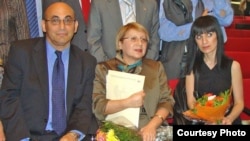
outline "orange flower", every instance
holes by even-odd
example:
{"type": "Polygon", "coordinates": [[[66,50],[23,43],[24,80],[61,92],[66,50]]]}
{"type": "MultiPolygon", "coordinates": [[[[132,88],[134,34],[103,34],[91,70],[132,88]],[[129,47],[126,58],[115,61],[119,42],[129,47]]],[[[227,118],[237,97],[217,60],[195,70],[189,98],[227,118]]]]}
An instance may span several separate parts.
{"type": "Polygon", "coordinates": [[[183,114],[188,117],[194,119],[202,120],[213,123],[217,123],[220,122],[223,117],[224,117],[225,113],[230,105],[231,101],[231,91],[227,90],[223,93],[220,93],[220,95],[215,97],[215,95],[207,94],[203,95],[202,97],[198,99],[194,109],[189,110],[184,112],[183,114]],[[213,96],[213,98],[209,100],[209,96],[213,96]]]}
{"type": "Polygon", "coordinates": [[[106,133],[102,132],[99,128],[97,131],[96,138],[97,141],[106,141],[106,133]]]}

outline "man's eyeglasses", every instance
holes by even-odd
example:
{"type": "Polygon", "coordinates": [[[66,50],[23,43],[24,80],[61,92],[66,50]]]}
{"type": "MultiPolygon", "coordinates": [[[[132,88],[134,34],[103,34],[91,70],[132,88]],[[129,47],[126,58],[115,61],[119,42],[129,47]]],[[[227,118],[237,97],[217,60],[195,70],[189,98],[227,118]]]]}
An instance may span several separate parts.
{"type": "Polygon", "coordinates": [[[53,18],[49,20],[45,19],[46,22],[49,22],[53,25],[57,25],[61,24],[61,21],[64,21],[62,22],[66,25],[70,25],[72,24],[77,20],[75,20],[71,18],[66,18],[62,20],[61,19],[57,18],[53,18]]]}
{"type": "Polygon", "coordinates": [[[121,40],[128,39],[132,42],[134,43],[139,41],[139,40],[143,43],[148,43],[148,40],[145,38],[131,37],[123,37],[125,38],[121,38],[123,39],[121,40]]]}

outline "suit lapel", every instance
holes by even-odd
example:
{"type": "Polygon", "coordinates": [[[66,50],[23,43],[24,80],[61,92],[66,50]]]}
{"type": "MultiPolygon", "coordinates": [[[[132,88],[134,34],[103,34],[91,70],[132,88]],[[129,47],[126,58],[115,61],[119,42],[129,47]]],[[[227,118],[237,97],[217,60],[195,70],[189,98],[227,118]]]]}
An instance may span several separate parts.
{"type": "MultiPolygon", "coordinates": [[[[32,58],[34,62],[35,69],[38,75],[38,78],[40,82],[42,92],[44,95],[45,100],[46,104],[44,105],[48,106],[48,97],[49,93],[48,82],[48,75],[47,62],[46,51],[46,47],[44,38],[41,38],[37,44],[34,47],[32,55],[32,58]]],[[[45,108],[48,109],[48,108],[49,107],[45,108]]]]}
{"type": "MultiPolygon", "coordinates": [[[[67,87],[67,105],[72,105],[73,99],[75,92],[76,89],[75,88],[80,84],[79,80],[80,81],[82,77],[83,72],[81,72],[82,65],[81,64],[83,63],[80,63],[78,57],[75,51],[73,46],[71,45],[70,49],[69,64],[68,74],[67,87]]],[[[70,106],[67,106],[67,111],[71,111],[72,110],[70,106]]]]}
{"type": "Polygon", "coordinates": [[[120,26],[122,26],[123,25],[121,13],[120,8],[119,1],[117,0],[102,0],[105,2],[102,4],[105,4],[107,8],[105,8],[109,11],[106,11],[110,13],[108,14],[112,16],[112,22],[116,22],[116,24],[112,24],[112,25],[116,25],[119,27],[115,27],[113,28],[118,28],[119,30],[120,26]]]}

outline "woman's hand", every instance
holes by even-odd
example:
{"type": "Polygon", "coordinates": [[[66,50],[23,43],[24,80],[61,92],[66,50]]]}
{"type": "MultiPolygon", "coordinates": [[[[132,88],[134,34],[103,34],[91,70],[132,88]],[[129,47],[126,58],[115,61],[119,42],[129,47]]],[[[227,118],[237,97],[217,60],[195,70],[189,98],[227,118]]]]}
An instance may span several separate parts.
{"type": "Polygon", "coordinates": [[[135,108],[140,107],[143,105],[144,101],[145,94],[144,91],[140,91],[132,95],[127,99],[128,103],[128,104],[131,108],[135,108]]]}
{"type": "Polygon", "coordinates": [[[209,10],[207,9],[205,9],[202,14],[202,16],[207,16],[209,12],[209,10]]]}
{"type": "Polygon", "coordinates": [[[224,117],[222,120],[221,124],[224,125],[232,125],[232,121],[233,122],[229,117],[224,117]]]}
{"type": "Polygon", "coordinates": [[[139,132],[143,140],[144,141],[155,141],[156,137],[156,128],[152,127],[148,125],[147,125],[139,130],[141,131],[139,132]]]}
{"type": "Polygon", "coordinates": [[[205,123],[205,125],[232,125],[232,121],[233,122],[230,118],[226,117],[224,117],[220,122],[216,123],[217,122],[209,123],[205,123]]]}

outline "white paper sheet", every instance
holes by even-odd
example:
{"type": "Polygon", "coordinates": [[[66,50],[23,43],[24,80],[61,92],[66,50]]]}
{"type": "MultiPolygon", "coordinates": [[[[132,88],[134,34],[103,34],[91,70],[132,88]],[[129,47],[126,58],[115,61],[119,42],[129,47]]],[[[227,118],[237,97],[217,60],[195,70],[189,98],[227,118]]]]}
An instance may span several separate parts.
{"type": "MultiPolygon", "coordinates": [[[[115,100],[127,98],[128,97],[136,92],[143,90],[144,80],[145,80],[145,76],[134,74],[133,74],[122,72],[117,71],[109,70],[107,77],[107,82],[106,86],[107,94],[107,99],[115,100]]],[[[124,117],[128,119],[134,126],[138,127],[139,121],[139,116],[140,108],[129,108],[122,111],[112,114],[111,114],[106,117],[106,120],[110,120],[114,119],[118,117],[124,117]]]]}

